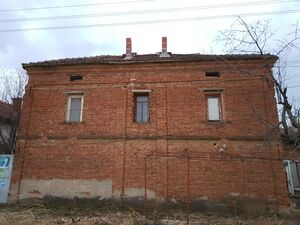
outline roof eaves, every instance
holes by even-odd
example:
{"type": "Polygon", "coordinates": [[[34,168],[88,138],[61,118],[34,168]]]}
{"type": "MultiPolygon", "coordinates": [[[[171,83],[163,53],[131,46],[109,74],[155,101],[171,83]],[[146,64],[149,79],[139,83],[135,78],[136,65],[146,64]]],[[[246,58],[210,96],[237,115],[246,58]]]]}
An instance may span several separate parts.
{"type": "Polygon", "coordinates": [[[235,60],[240,59],[245,60],[264,59],[268,59],[276,61],[279,57],[274,55],[269,54],[263,55],[256,54],[248,55],[212,55],[190,54],[177,54],[172,57],[168,58],[154,58],[158,56],[154,54],[152,55],[139,55],[134,58],[129,60],[125,60],[120,56],[111,56],[109,61],[106,56],[101,56],[78,58],[70,58],[38,62],[22,63],[23,68],[36,67],[47,67],[69,65],[84,65],[99,64],[114,65],[118,64],[122,65],[131,64],[154,63],[159,63],[182,62],[205,61],[210,61],[231,60],[235,60]],[[114,60],[110,59],[114,58],[114,60]]]}

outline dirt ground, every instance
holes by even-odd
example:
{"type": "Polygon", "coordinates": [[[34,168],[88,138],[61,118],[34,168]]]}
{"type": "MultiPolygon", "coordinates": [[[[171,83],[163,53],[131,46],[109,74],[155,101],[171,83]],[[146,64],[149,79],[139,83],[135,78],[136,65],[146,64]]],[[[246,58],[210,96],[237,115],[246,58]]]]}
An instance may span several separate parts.
{"type": "MultiPolygon", "coordinates": [[[[184,213],[171,213],[162,215],[154,214],[148,215],[147,217],[132,209],[129,209],[121,211],[115,208],[99,209],[94,208],[80,209],[71,208],[65,209],[58,209],[45,207],[41,202],[29,205],[5,206],[0,206],[0,225],[182,225],[187,224],[187,215],[184,213]]],[[[228,215],[204,214],[191,214],[189,217],[189,224],[192,225],[268,225],[300,225],[300,218],[292,218],[272,216],[256,217],[247,217],[228,215]]]]}

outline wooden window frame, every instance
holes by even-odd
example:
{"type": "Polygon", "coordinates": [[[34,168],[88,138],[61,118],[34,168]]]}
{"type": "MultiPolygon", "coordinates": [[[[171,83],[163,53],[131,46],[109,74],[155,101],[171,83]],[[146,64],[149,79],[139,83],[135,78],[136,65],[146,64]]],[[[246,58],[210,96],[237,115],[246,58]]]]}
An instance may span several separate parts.
{"type": "Polygon", "coordinates": [[[150,121],[150,109],[149,111],[150,103],[150,97],[149,93],[151,92],[134,92],[134,117],[133,119],[134,123],[141,124],[148,124],[150,121]],[[141,122],[137,121],[137,98],[141,96],[147,96],[148,100],[147,101],[147,113],[148,117],[146,122],[141,122]]]}
{"type": "Polygon", "coordinates": [[[300,184],[300,161],[298,160],[284,160],[284,164],[286,172],[287,183],[287,187],[290,195],[293,196],[299,196],[300,190],[300,188],[295,186],[294,185],[294,178],[292,175],[292,167],[293,163],[295,165],[294,169],[296,169],[296,179],[300,184]]]}
{"type": "Polygon", "coordinates": [[[66,118],[65,118],[67,123],[82,123],[83,117],[83,108],[84,96],[81,94],[78,94],[74,95],[70,95],[66,98],[68,99],[67,102],[67,107],[66,118]],[[81,100],[80,118],[80,120],[78,121],[70,121],[70,117],[71,109],[70,111],[71,105],[71,100],[75,98],[80,98],[81,100]]]}

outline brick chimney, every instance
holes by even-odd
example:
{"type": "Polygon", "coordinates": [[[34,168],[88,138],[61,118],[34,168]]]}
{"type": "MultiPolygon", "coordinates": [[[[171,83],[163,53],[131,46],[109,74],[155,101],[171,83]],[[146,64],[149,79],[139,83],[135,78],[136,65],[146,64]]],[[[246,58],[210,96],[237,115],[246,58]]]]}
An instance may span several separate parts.
{"type": "Polygon", "coordinates": [[[160,55],[160,57],[170,57],[170,56],[167,51],[167,37],[162,37],[162,51],[160,55]]]}
{"type": "Polygon", "coordinates": [[[131,59],[132,57],[132,45],[131,38],[126,38],[126,54],[124,59],[131,59]]]}

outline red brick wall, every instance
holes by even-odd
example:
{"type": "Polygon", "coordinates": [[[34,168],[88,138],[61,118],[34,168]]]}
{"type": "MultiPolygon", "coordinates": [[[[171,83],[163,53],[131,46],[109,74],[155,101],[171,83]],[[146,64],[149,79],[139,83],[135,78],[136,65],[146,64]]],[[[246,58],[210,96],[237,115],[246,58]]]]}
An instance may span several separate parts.
{"type": "Polygon", "coordinates": [[[263,62],[252,60],[238,62],[233,60],[242,69],[234,70],[225,63],[219,62],[194,62],[117,65],[96,65],[60,66],[48,68],[28,68],[30,83],[27,88],[22,111],[19,146],[15,162],[11,199],[31,197],[41,197],[48,193],[34,189],[34,185],[27,188],[25,182],[56,179],[61,180],[111,180],[111,196],[116,198],[145,197],[145,185],[147,197],[158,199],[174,199],[180,201],[205,199],[211,201],[220,201],[229,197],[248,198],[277,201],[280,206],[288,205],[283,166],[278,157],[282,148],[276,132],[271,143],[265,141],[270,137],[270,129],[267,123],[273,126],[277,124],[276,106],[272,84],[261,76],[253,76],[248,73],[254,72],[258,75],[265,75],[264,69],[260,69],[263,62]],[[223,109],[224,122],[213,123],[206,121],[206,106],[204,89],[222,89],[223,109]],[[134,121],[134,100],[133,89],[150,89],[150,123],[137,125],[134,121]],[[68,91],[83,91],[84,97],[83,122],[79,124],[70,124],[65,122],[68,91]],[[205,71],[219,70],[221,77],[205,77],[205,71]],[[71,73],[84,75],[82,81],[68,81],[71,73]],[[225,143],[226,147],[224,154],[219,151],[225,143]],[[131,78],[136,78],[132,85],[131,78]],[[41,193],[34,196],[30,193],[41,193]]]}

